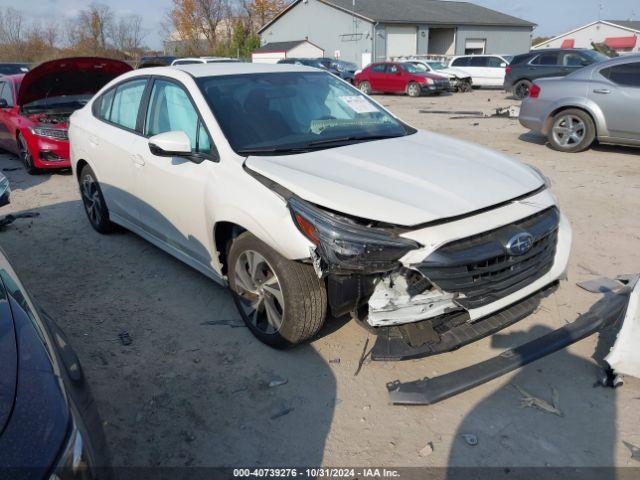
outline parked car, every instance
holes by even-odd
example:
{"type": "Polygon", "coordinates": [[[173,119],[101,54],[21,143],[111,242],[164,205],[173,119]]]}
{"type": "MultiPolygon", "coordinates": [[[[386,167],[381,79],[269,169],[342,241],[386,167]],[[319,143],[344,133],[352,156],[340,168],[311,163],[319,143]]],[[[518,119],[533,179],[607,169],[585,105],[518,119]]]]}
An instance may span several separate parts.
{"type": "MultiPolygon", "coordinates": [[[[50,317],[39,309],[16,274],[3,251],[0,248],[0,363],[2,370],[0,377],[0,466],[2,478],[21,479],[62,479],[71,478],[94,479],[108,479],[113,477],[109,465],[109,457],[100,419],[80,363],[63,332],[50,317]]],[[[9,201],[9,187],[5,177],[0,174],[0,207],[9,201]]]]}
{"type": "Polygon", "coordinates": [[[75,110],[86,104],[93,94],[114,78],[132,69],[129,65],[121,61],[90,57],[78,57],[50,61],[41,64],[26,74],[13,75],[0,78],[0,148],[19,155],[28,173],[34,174],[41,170],[66,168],[70,167],[67,128],[68,117],[75,110]]]}
{"type": "Polygon", "coordinates": [[[502,87],[504,83],[505,71],[509,63],[508,58],[502,55],[465,55],[463,56],[454,56],[451,60],[448,67],[453,67],[463,71],[472,77],[473,86],[478,87],[502,87]]]}
{"type": "Polygon", "coordinates": [[[519,119],[523,126],[547,136],[550,144],[554,149],[565,152],[578,152],[589,148],[596,139],[602,143],[632,145],[640,145],[640,122],[638,122],[638,112],[640,108],[640,55],[632,54],[592,64],[562,78],[537,79],[529,90],[529,96],[522,101],[519,119]]]}
{"type": "Polygon", "coordinates": [[[235,58],[225,57],[191,57],[189,58],[178,58],[172,61],[171,64],[173,66],[178,65],[199,64],[216,63],[220,63],[239,62],[239,60],[235,58]]]}
{"type": "Polygon", "coordinates": [[[24,63],[0,63],[0,76],[11,75],[25,73],[29,71],[29,65],[24,63]]]}
{"type": "Polygon", "coordinates": [[[298,58],[290,57],[278,61],[278,64],[301,65],[327,70],[331,73],[339,77],[341,77],[337,68],[333,63],[331,59],[325,58],[298,58]]]}
{"type": "Polygon", "coordinates": [[[136,67],[138,69],[149,68],[153,67],[166,66],[170,66],[176,58],[175,56],[145,56],[140,58],[136,67]]]}
{"type": "Polygon", "coordinates": [[[424,68],[426,72],[448,77],[452,91],[465,92],[471,91],[473,82],[471,76],[466,72],[460,69],[447,67],[444,63],[433,61],[427,61],[410,59],[405,62],[424,68]]]}
{"type": "Polygon", "coordinates": [[[331,67],[337,72],[335,74],[344,80],[350,83],[354,83],[355,73],[358,69],[357,65],[351,62],[335,59],[329,59],[331,67]]]}
{"type": "Polygon", "coordinates": [[[371,64],[355,76],[355,84],[363,93],[370,94],[374,92],[395,93],[405,93],[412,97],[417,97],[423,94],[432,94],[437,95],[450,90],[450,84],[448,78],[444,76],[429,73],[424,69],[410,62],[403,63],[389,62],[371,64]]]}
{"type": "Polygon", "coordinates": [[[539,78],[558,77],[565,76],[579,69],[597,62],[607,60],[607,56],[593,50],[583,49],[545,49],[541,50],[534,50],[528,53],[515,56],[510,65],[506,68],[503,89],[512,92],[518,100],[525,98],[532,83],[539,78]]]}
{"type": "Polygon", "coordinates": [[[328,316],[352,315],[377,333],[401,324],[418,344],[446,337],[461,339],[457,342],[442,341],[453,349],[487,334],[486,325],[493,331],[526,316],[520,303],[564,276],[571,243],[570,227],[540,173],[500,153],[472,144],[410,127],[367,96],[329,73],[297,65],[227,64],[223,67],[193,65],[131,72],[110,83],[71,118],[70,132],[73,174],[77,178],[89,222],[96,231],[108,234],[118,223],[222,284],[229,285],[242,319],[253,334],[268,345],[283,348],[314,338],[328,316]],[[513,304],[520,305],[519,318],[499,314],[484,324],[481,320],[513,304]],[[458,337],[443,333],[459,327],[470,331],[458,337]],[[419,334],[428,329],[432,337],[419,334]]]}

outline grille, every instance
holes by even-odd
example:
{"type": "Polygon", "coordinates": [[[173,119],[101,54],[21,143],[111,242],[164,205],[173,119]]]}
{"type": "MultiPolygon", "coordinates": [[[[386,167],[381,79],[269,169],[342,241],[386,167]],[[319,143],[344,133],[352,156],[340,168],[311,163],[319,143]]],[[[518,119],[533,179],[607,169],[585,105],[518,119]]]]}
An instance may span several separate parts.
{"type": "Polygon", "coordinates": [[[552,207],[513,224],[445,245],[428,257],[424,262],[417,266],[421,273],[433,283],[446,292],[463,294],[455,301],[465,308],[477,308],[500,299],[532,283],[550,270],[553,264],[556,249],[559,218],[558,209],[552,207]],[[523,255],[512,255],[507,251],[506,246],[510,239],[521,232],[527,232],[533,236],[533,243],[531,249],[523,255]]]}

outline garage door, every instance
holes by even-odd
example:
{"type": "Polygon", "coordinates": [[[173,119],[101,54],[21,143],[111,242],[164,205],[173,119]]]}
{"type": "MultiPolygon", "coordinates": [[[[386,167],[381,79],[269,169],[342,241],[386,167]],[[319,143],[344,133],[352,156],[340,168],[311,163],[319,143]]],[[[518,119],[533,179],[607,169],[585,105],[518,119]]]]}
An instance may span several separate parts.
{"type": "Polygon", "coordinates": [[[412,56],[417,54],[417,27],[393,26],[389,26],[387,29],[387,57],[390,58],[402,56],[412,56]]]}

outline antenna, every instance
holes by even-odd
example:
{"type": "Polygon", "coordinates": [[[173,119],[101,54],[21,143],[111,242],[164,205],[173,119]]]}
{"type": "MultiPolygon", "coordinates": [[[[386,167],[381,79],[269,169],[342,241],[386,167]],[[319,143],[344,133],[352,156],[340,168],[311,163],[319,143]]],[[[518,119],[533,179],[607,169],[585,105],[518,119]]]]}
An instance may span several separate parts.
{"type": "Polygon", "coordinates": [[[604,8],[604,3],[602,0],[600,3],[599,1],[599,6],[598,19],[601,20],[602,18],[602,12],[604,8]]]}

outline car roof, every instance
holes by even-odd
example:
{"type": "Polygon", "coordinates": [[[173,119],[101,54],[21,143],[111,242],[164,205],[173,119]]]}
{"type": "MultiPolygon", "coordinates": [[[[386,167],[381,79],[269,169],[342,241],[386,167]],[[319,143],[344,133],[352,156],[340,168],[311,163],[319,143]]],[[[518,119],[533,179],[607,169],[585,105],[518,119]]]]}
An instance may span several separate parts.
{"type": "Polygon", "coordinates": [[[308,72],[318,72],[319,69],[302,65],[286,64],[259,64],[234,62],[232,63],[209,63],[182,65],[178,65],[146,69],[141,75],[148,74],[166,74],[167,71],[181,71],[197,78],[214,76],[235,75],[243,75],[267,73],[308,72]]]}

